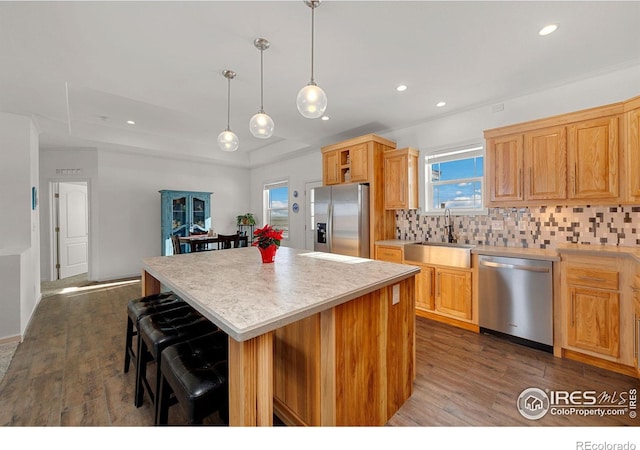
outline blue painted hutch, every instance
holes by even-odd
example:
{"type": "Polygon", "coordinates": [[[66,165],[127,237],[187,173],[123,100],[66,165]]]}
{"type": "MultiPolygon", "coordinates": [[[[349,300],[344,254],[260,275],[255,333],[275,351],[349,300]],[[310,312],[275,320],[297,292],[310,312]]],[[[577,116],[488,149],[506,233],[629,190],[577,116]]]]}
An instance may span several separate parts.
{"type": "Polygon", "coordinates": [[[175,234],[182,236],[187,236],[193,233],[200,233],[207,232],[211,227],[211,192],[178,191],[174,190],[161,190],[161,233],[162,245],[161,250],[163,255],[173,255],[172,245],[170,235],[175,234]]]}

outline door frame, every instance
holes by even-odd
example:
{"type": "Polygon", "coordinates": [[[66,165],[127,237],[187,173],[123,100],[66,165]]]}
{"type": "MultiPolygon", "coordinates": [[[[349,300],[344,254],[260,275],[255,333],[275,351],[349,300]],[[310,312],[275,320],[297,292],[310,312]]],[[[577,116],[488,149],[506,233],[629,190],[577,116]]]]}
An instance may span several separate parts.
{"type": "Polygon", "coordinates": [[[92,235],[91,231],[92,227],[91,197],[92,193],[91,180],[87,178],[79,179],[49,179],[49,216],[48,229],[50,246],[49,251],[50,273],[50,280],[55,281],[59,280],[59,272],[56,267],[59,249],[58,236],[54,230],[59,224],[59,201],[56,197],[58,183],[84,183],[87,188],[87,230],[88,234],[87,239],[87,273],[88,279],[91,279],[92,255],[92,235]]]}
{"type": "Polygon", "coordinates": [[[306,181],[304,185],[305,187],[304,191],[305,197],[305,216],[304,221],[305,245],[305,249],[313,251],[314,249],[314,229],[309,230],[310,221],[311,215],[310,192],[312,188],[323,186],[322,180],[313,180],[311,181],[306,181]]]}

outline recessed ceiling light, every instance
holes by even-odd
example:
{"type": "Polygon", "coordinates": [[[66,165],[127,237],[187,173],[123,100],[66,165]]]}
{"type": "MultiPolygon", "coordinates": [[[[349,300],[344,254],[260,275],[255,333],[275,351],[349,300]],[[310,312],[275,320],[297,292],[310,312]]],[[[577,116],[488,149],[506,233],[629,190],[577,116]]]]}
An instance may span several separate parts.
{"type": "Polygon", "coordinates": [[[131,120],[127,120],[127,124],[134,125],[135,125],[135,121],[131,120]]]}
{"type": "Polygon", "coordinates": [[[402,92],[406,90],[407,88],[407,86],[405,85],[398,85],[396,88],[396,89],[398,92],[402,92]]]}
{"type": "Polygon", "coordinates": [[[541,36],[545,36],[550,34],[557,30],[558,26],[557,24],[550,24],[545,26],[539,31],[539,35],[541,36]]]}
{"type": "Polygon", "coordinates": [[[442,107],[446,105],[446,102],[442,101],[439,102],[435,105],[438,107],[442,107]]]}
{"type": "Polygon", "coordinates": [[[322,119],[320,120],[327,121],[330,119],[329,116],[324,115],[320,118],[322,119]]]}

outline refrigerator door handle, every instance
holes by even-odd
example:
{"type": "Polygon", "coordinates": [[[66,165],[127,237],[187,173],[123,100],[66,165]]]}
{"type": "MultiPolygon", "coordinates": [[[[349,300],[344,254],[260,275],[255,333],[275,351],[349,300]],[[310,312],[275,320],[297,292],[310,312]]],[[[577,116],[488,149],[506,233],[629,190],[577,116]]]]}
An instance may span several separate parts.
{"type": "Polygon", "coordinates": [[[329,203],[328,207],[327,230],[327,239],[326,239],[328,251],[331,253],[333,251],[332,247],[333,227],[333,203],[329,203]]]}

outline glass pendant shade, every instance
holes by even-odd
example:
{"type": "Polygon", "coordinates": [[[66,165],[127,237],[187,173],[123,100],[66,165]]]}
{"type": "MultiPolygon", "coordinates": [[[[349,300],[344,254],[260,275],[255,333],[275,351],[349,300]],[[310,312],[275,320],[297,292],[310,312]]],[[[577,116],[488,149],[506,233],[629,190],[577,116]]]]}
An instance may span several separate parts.
{"type": "Polygon", "coordinates": [[[321,0],[305,0],[305,4],[310,7],[312,12],[311,17],[311,78],[308,84],[299,91],[296,100],[297,107],[300,114],[306,118],[315,119],[323,116],[327,106],[327,97],[324,91],[315,83],[314,78],[314,15],[315,10],[320,4],[321,0]]]}
{"type": "Polygon", "coordinates": [[[229,123],[230,113],[230,84],[231,80],[236,76],[236,72],[229,70],[224,70],[222,73],[224,77],[228,79],[227,116],[227,126],[225,130],[218,135],[217,141],[219,148],[223,151],[229,152],[233,152],[237,150],[239,146],[239,140],[236,134],[231,131],[229,123]]]}
{"type": "Polygon", "coordinates": [[[327,105],[327,97],[324,91],[314,83],[310,83],[302,88],[297,95],[297,107],[299,111],[304,117],[313,119],[321,117],[325,112],[327,105]]]}
{"type": "Polygon", "coordinates": [[[221,150],[229,152],[233,152],[237,150],[239,146],[239,140],[237,136],[231,130],[227,129],[218,135],[217,141],[219,146],[221,150]]]}
{"type": "Polygon", "coordinates": [[[253,136],[257,138],[266,139],[270,138],[273,134],[274,130],[274,123],[270,116],[262,111],[253,116],[250,121],[249,127],[251,132],[253,136]]]}

